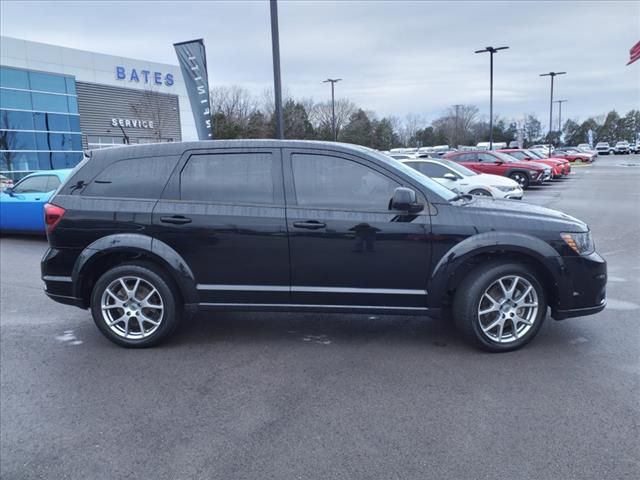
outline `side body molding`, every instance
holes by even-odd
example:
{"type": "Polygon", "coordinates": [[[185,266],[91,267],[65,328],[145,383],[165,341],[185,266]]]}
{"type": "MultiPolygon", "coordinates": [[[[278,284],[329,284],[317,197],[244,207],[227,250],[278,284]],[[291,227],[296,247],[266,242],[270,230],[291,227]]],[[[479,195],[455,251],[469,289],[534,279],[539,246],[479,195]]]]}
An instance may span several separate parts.
{"type": "Polygon", "coordinates": [[[559,297],[566,295],[568,290],[564,264],[562,257],[552,247],[542,240],[529,235],[513,232],[487,232],[471,236],[453,246],[449,251],[442,256],[433,270],[429,283],[429,305],[436,305],[445,293],[450,279],[455,273],[458,267],[475,256],[483,255],[494,252],[507,254],[512,253],[528,256],[541,265],[558,286],[558,293],[559,297]]]}
{"type": "Polygon", "coordinates": [[[74,296],[78,298],[82,297],[82,279],[95,263],[107,255],[118,253],[140,253],[155,260],[170,273],[181,291],[185,304],[196,304],[198,301],[195,278],[190,268],[178,253],[165,243],[146,235],[125,233],[110,235],[100,238],[85,248],[78,257],[73,268],[72,276],[74,296]]]}

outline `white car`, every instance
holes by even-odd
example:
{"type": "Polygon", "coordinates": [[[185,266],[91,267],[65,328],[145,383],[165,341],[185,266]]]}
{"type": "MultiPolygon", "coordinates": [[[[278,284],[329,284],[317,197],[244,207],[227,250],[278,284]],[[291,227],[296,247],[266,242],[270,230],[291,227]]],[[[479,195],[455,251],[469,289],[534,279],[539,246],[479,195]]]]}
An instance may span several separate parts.
{"type": "Polygon", "coordinates": [[[456,162],[444,159],[408,159],[400,161],[457,193],[488,196],[500,199],[523,199],[523,190],[517,182],[509,178],[497,175],[477,173],[456,162]]]}

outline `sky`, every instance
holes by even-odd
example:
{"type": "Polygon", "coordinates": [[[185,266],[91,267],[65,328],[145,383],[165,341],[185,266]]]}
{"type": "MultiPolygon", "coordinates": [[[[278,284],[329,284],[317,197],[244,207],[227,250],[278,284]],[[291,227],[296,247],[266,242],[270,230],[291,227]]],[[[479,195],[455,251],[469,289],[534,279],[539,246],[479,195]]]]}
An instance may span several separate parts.
{"type": "MultiPolygon", "coordinates": [[[[614,109],[623,114],[633,108],[640,108],[640,61],[628,67],[629,50],[640,38],[640,2],[612,1],[558,2],[416,1],[278,1],[283,89],[294,97],[311,97],[317,101],[330,99],[330,86],[321,82],[328,77],[344,79],[336,87],[336,97],[345,97],[380,116],[415,114],[431,121],[453,104],[474,104],[488,117],[489,107],[489,55],[473,53],[487,46],[510,46],[494,56],[494,114],[507,119],[519,119],[531,112],[548,124],[550,80],[538,74],[551,71],[567,71],[567,75],[555,78],[555,98],[569,100],[563,106],[563,118],[582,120],[614,109]]],[[[173,43],[202,37],[205,41],[211,85],[240,85],[258,96],[273,85],[269,6],[267,1],[240,2],[204,1],[55,1],[1,0],[0,5],[1,35],[127,57],[177,64],[173,43]]]]}

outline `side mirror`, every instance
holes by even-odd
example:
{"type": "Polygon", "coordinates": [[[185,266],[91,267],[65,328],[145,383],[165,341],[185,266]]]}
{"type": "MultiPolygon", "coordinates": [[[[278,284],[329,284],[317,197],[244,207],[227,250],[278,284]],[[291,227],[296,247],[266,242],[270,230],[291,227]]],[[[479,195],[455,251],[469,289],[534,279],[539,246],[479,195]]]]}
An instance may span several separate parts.
{"type": "Polygon", "coordinates": [[[494,163],[497,165],[502,165],[504,162],[501,160],[496,160],[494,163]]]}
{"type": "Polygon", "coordinates": [[[10,196],[14,196],[15,194],[13,188],[14,187],[8,187],[4,189],[3,192],[4,193],[8,194],[10,196]]]}
{"type": "Polygon", "coordinates": [[[424,205],[417,202],[417,196],[415,191],[406,187],[397,187],[394,192],[391,202],[391,209],[411,213],[418,213],[424,209],[424,205]]]}
{"type": "Polygon", "coordinates": [[[457,181],[458,179],[456,175],[452,173],[445,173],[443,176],[443,178],[454,181],[457,181]]]}

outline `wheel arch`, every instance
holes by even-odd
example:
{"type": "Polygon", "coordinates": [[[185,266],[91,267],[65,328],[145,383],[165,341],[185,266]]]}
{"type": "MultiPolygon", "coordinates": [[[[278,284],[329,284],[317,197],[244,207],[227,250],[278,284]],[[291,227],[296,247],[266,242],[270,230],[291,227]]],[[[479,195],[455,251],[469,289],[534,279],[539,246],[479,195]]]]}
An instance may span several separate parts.
{"type": "Polygon", "coordinates": [[[109,269],[126,262],[137,261],[149,262],[162,270],[174,281],[185,304],[197,304],[197,298],[196,281],[190,268],[178,253],[169,246],[147,235],[135,234],[115,234],[98,239],[83,250],[76,261],[72,273],[74,296],[81,299],[85,308],[89,307],[92,288],[100,276],[109,269]]]}
{"type": "Polygon", "coordinates": [[[429,305],[435,307],[449,300],[466,275],[481,264],[497,260],[512,261],[526,264],[532,267],[544,288],[550,306],[554,307],[560,299],[560,295],[565,291],[563,274],[564,266],[562,258],[553,248],[543,241],[530,235],[508,232],[488,232],[470,237],[457,244],[442,256],[433,270],[429,283],[429,305]]]}

